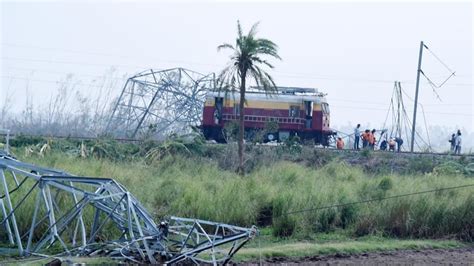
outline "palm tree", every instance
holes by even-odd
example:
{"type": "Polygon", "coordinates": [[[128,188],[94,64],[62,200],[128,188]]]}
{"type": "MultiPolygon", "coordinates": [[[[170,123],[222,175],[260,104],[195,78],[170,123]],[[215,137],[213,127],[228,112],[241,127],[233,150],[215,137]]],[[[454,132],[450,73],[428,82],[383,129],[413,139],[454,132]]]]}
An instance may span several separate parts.
{"type": "Polygon", "coordinates": [[[253,80],[258,87],[268,93],[275,92],[277,89],[272,77],[266,71],[262,69],[262,66],[266,66],[271,69],[275,68],[261,56],[271,57],[282,60],[277,52],[278,46],[268,39],[256,38],[258,23],[254,24],[246,36],[244,35],[239,21],[237,21],[237,31],[238,35],[234,46],[230,44],[225,43],[217,47],[218,51],[222,49],[230,49],[233,53],[230,58],[229,65],[223,69],[218,78],[220,84],[220,88],[224,90],[234,92],[238,89],[240,94],[239,111],[239,127],[238,146],[239,164],[238,173],[244,175],[243,143],[244,139],[244,107],[247,78],[253,80]]]}

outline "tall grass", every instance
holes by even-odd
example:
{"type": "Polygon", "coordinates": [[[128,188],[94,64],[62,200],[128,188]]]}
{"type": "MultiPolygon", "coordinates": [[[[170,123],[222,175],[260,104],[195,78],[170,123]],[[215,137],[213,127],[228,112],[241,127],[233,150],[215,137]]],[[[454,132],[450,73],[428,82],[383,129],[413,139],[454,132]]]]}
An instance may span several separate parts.
{"type": "Polygon", "coordinates": [[[218,221],[244,226],[255,224],[262,226],[271,225],[275,235],[303,237],[314,232],[327,232],[341,228],[346,229],[359,236],[378,233],[390,236],[423,238],[458,237],[471,242],[474,238],[474,197],[471,188],[452,190],[348,206],[288,215],[285,213],[294,211],[413,192],[474,183],[473,179],[462,175],[426,174],[406,175],[368,174],[358,167],[334,160],[318,168],[311,167],[293,162],[281,161],[257,167],[245,177],[240,177],[232,171],[222,170],[217,161],[207,158],[193,157],[167,156],[149,165],[142,160],[115,162],[105,159],[68,157],[58,153],[53,153],[43,157],[30,157],[23,160],[42,165],[63,169],[77,175],[111,177],[116,179],[131,191],[158,220],[169,215],[185,216],[218,221]]]}

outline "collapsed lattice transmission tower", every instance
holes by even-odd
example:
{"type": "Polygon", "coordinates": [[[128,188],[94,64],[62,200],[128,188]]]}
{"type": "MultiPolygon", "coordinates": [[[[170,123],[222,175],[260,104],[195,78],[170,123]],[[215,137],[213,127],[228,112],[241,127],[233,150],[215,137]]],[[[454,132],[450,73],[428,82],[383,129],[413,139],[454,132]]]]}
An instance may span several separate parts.
{"type": "MultiPolygon", "coordinates": [[[[391,99],[384,123],[382,127],[384,129],[380,140],[387,140],[391,138],[398,138],[403,140],[407,145],[402,145],[401,149],[407,151],[411,144],[410,139],[412,131],[411,126],[411,122],[406,109],[406,105],[404,101],[404,97],[407,97],[412,100],[403,89],[399,81],[395,81],[391,99]]],[[[422,108],[425,125],[425,129],[427,134],[427,140],[426,142],[419,132],[415,131],[418,139],[415,144],[419,150],[431,150],[431,147],[423,107],[419,102],[418,104],[422,108]]]]}
{"type": "Polygon", "coordinates": [[[14,253],[22,256],[39,255],[61,251],[53,257],[68,255],[101,255],[138,263],[169,263],[186,262],[219,264],[228,262],[232,257],[245,243],[256,235],[256,227],[246,228],[202,220],[174,217],[164,219],[159,223],[155,223],[150,214],[126,188],[111,178],[85,177],[75,176],[59,170],[45,168],[22,162],[4,153],[0,153],[0,247],[0,253],[14,253]]]}
{"type": "Polygon", "coordinates": [[[165,136],[170,133],[180,133],[189,131],[190,126],[196,126],[200,124],[202,110],[205,99],[206,91],[214,89],[215,85],[215,74],[204,75],[190,70],[180,68],[156,71],[151,69],[140,73],[128,79],[116,104],[107,125],[106,132],[114,135],[118,137],[133,138],[139,137],[144,135],[152,137],[160,137],[165,136]]]}

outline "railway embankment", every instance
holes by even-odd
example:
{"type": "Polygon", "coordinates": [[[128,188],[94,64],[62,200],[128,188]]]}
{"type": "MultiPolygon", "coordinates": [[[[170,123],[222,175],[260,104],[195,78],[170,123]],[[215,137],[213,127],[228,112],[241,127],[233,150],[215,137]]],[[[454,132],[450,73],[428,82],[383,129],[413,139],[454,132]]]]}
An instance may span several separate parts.
{"type": "MultiPolygon", "coordinates": [[[[469,155],[455,156],[450,155],[393,153],[374,151],[341,151],[289,144],[275,146],[265,145],[247,145],[245,154],[246,176],[237,175],[237,153],[235,144],[219,145],[205,143],[197,139],[192,140],[188,138],[156,142],[123,143],[108,139],[99,139],[84,141],[45,139],[12,142],[12,153],[23,161],[54,168],[63,169],[73,174],[84,176],[113,177],[133,193],[157,221],[169,215],[192,217],[245,226],[257,225],[261,233],[259,237],[249,245],[248,257],[252,260],[258,259],[261,249],[265,257],[279,257],[287,251],[295,256],[309,256],[313,249],[322,248],[324,254],[335,254],[351,250],[355,253],[374,251],[381,246],[380,241],[388,241],[387,250],[414,248],[458,248],[471,245],[474,238],[474,199],[472,191],[474,180],[472,169],[473,158],[469,155]],[[287,250],[301,250],[301,243],[309,243],[309,249],[302,253],[287,250]],[[428,241],[412,245],[404,240],[428,241]],[[348,242],[343,248],[332,244],[348,242]]],[[[25,212],[18,217],[29,217],[32,213],[25,212]]]]}

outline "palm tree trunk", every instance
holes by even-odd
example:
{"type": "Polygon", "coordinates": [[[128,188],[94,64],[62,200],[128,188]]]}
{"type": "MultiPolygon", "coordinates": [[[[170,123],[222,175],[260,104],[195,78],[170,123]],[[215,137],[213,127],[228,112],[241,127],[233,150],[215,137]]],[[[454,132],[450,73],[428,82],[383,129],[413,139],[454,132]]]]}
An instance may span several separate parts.
{"type": "Polygon", "coordinates": [[[239,162],[238,173],[242,176],[245,174],[244,169],[244,130],[245,132],[244,123],[244,110],[245,98],[246,74],[244,70],[241,74],[241,85],[240,90],[239,117],[239,129],[238,150],[239,162]]]}

